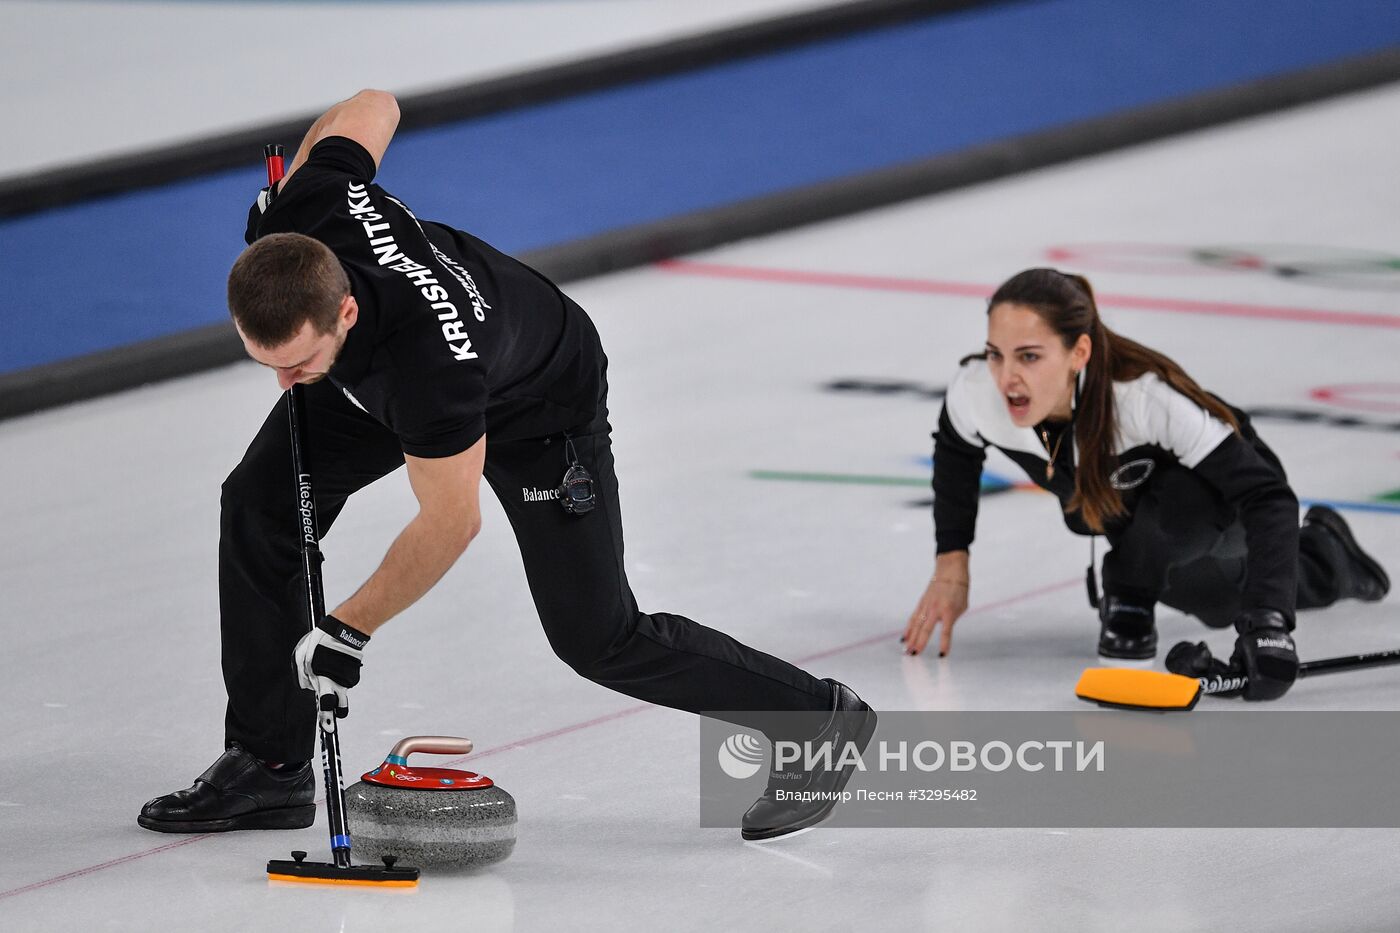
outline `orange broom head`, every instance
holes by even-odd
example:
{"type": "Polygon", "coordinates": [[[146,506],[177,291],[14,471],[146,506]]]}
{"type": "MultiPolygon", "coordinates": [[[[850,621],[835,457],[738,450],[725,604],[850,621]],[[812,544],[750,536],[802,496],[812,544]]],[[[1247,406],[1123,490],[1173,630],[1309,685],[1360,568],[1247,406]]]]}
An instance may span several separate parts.
{"type": "Polygon", "coordinates": [[[293,860],[270,860],[267,865],[268,881],[340,885],[356,885],[386,888],[417,887],[420,872],[417,868],[396,866],[392,857],[385,857],[385,865],[356,865],[341,867],[331,863],[305,861],[305,852],[295,852],[293,860]]]}
{"type": "Polygon", "coordinates": [[[1202,693],[1198,679],[1170,673],[1130,668],[1089,668],[1084,670],[1076,686],[1076,697],[1106,707],[1163,712],[1192,710],[1202,693]]]}
{"type": "Polygon", "coordinates": [[[382,888],[390,887],[395,888],[415,888],[419,883],[417,879],[410,880],[390,879],[320,878],[308,876],[280,874],[269,872],[268,877],[269,881],[280,882],[291,882],[301,884],[308,884],[366,886],[382,888]]]}

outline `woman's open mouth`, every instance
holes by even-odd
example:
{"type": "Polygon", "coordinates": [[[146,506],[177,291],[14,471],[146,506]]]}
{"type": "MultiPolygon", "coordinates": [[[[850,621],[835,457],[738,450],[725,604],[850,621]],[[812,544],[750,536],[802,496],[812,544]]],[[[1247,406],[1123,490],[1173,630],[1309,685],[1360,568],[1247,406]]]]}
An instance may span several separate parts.
{"type": "Polygon", "coordinates": [[[1023,394],[1009,393],[1006,396],[1007,405],[1010,412],[1013,417],[1025,416],[1029,409],[1029,397],[1023,394]]]}

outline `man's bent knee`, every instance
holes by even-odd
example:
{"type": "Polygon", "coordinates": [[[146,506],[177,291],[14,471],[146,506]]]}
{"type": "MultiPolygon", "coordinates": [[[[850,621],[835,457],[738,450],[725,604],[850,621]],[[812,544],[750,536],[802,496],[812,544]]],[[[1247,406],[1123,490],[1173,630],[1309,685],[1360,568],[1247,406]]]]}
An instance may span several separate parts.
{"type": "Polygon", "coordinates": [[[613,619],[601,625],[598,619],[573,615],[568,622],[560,624],[545,623],[552,650],[557,657],[580,675],[595,682],[607,679],[620,663],[625,663],[627,648],[636,632],[636,618],[613,619]]]}

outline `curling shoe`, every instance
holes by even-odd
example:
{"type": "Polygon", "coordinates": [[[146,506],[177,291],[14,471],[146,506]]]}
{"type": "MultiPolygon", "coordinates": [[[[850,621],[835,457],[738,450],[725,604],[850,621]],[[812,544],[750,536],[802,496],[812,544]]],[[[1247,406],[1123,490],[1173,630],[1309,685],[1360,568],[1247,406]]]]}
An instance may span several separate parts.
{"type": "MultiPolygon", "coordinates": [[[[766,791],[742,816],[741,837],[748,841],[767,841],[806,830],[826,819],[834,808],[837,798],[857,768],[853,762],[842,767],[812,771],[791,770],[771,773],[766,791]]],[[[839,764],[848,743],[854,743],[857,752],[862,754],[874,735],[878,716],[853,690],[834,680],[825,679],[832,689],[832,714],[809,743],[814,749],[830,742],[833,764],[839,764]]]]}
{"type": "Polygon", "coordinates": [[[144,805],[137,821],[140,826],[154,831],[174,833],[204,833],[248,829],[296,829],[311,826],[315,818],[315,777],[309,761],[294,769],[274,770],[234,742],[210,768],[197,778],[192,786],[151,800],[144,805]]]}
{"type": "Polygon", "coordinates": [[[1390,590],[1390,580],[1379,563],[1361,549],[1353,536],[1347,523],[1339,513],[1326,506],[1316,505],[1309,508],[1305,514],[1303,523],[1305,527],[1312,526],[1322,529],[1332,537],[1345,556],[1347,563],[1338,580],[1338,598],[1353,598],[1369,602],[1380,601],[1390,590]]]}
{"type": "Polygon", "coordinates": [[[1110,595],[1105,595],[1100,605],[1101,633],[1098,645],[1098,655],[1109,658],[1142,660],[1154,658],[1157,650],[1157,638],[1153,608],[1129,603],[1110,595]]]}

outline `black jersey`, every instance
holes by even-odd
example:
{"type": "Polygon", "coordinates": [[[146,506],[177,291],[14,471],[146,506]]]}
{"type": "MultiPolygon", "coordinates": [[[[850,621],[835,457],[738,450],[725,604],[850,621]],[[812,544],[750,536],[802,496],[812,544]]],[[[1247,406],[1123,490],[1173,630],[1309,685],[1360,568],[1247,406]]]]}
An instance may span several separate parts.
{"type": "MultiPolygon", "coordinates": [[[[1291,614],[1297,588],[1298,504],[1276,455],[1257,437],[1244,413],[1232,408],[1243,429],[1238,433],[1150,372],[1132,381],[1113,383],[1117,426],[1111,482],[1119,490],[1129,517],[1150,475],[1163,464],[1180,464],[1203,477],[1244,525],[1248,550],[1244,608],[1273,608],[1291,614]]],[[[967,549],[973,541],[982,468],[987,446],[999,449],[1024,470],[1033,483],[1054,494],[1066,510],[1074,494],[1077,457],[1070,425],[1045,423],[1032,428],[1015,426],[984,359],[972,358],[961,366],[946,394],[935,438],[933,486],[937,553],[967,549]],[[1051,452],[1055,453],[1053,477],[1045,475],[1051,452]]],[[[1078,510],[1063,512],[1067,526],[1077,534],[1092,534],[1078,510]]],[[[1121,518],[1107,529],[1109,537],[1128,520],[1121,518]]]]}
{"type": "Polygon", "coordinates": [[[407,455],[441,458],[465,451],[485,434],[498,441],[537,437],[589,424],[598,413],[604,359],[594,327],[583,311],[544,276],[465,232],[416,218],[409,208],[374,183],[374,160],[361,145],[345,137],[330,137],[317,144],[249,234],[249,241],[274,232],[297,232],[327,244],[345,268],[360,314],[327,377],[354,403],[397,434],[407,455]]]}

